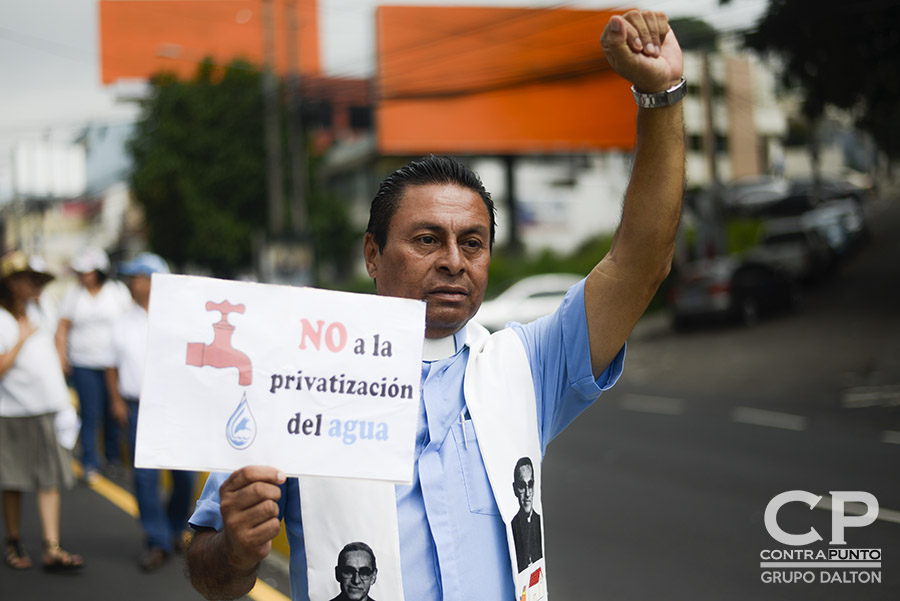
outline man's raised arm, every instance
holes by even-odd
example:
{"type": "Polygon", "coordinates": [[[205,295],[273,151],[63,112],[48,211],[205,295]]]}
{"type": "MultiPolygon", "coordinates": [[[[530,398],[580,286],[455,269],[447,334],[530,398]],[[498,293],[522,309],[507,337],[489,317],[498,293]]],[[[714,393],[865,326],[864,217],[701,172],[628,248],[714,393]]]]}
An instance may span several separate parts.
{"type": "MultiPolygon", "coordinates": [[[[684,182],[684,142],[682,109],[680,101],[670,106],[638,109],[636,149],[631,177],[626,193],[622,217],[609,252],[591,272],[585,284],[585,299],[593,372],[596,377],[603,372],[618,352],[670,269],[681,208],[684,182]]],[[[634,10],[611,19],[601,38],[604,54],[617,73],[632,82],[637,92],[652,94],[670,89],[681,81],[683,66],[682,52],[664,14],[655,12],[634,10]]]]}
{"type": "Polygon", "coordinates": [[[235,599],[248,593],[255,584],[258,563],[270,553],[272,541],[280,531],[279,508],[278,501],[281,496],[280,485],[285,482],[285,475],[272,467],[250,466],[234,472],[220,487],[220,506],[223,523],[223,530],[203,529],[196,533],[187,551],[187,562],[192,585],[208,599],[235,599]]]}

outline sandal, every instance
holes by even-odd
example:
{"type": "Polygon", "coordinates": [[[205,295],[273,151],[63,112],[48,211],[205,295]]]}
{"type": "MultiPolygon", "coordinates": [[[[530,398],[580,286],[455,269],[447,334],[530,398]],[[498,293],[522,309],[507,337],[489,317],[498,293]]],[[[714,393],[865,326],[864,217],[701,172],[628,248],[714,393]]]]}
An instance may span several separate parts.
{"type": "Polygon", "coordinates": [[[82,558],[78,555],[69,553],[60,547],[59,542],[53,539],[44,541],[43,569],[49,572],[69,572],[82,568],[84,563],[82,558]]]}
{"type": "Polygon", "coordinates": [[[31,568],[33,564],[24,547],[20,539],[16,538],[7,538],[6,543],[6,548],[4,558],[6,565],[13,569],[20,570],[31,568]]]}

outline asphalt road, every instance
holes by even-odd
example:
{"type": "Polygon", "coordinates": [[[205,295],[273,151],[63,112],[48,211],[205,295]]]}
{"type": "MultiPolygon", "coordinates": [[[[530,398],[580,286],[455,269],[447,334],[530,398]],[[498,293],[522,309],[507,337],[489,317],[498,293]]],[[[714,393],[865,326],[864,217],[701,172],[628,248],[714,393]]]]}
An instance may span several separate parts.
{"type": "MultiPolygon", "coordinates": [[[[630,341],[625,370],[620,383],[550,445],[544,464],[544,508],[549,586],[557,600],[600,599],[605,601],[806,599],[893,600],[900,598],[900,278],[900,203],[880,203],[872,209],[873,242],[847,261],[834,279],[808,291],[798,313],[774,317],[752,328],[716,325],[676,335],[662,315],[643,320],[630,341]],[[828,583],[836,569],[793,567],[816,583],[763,583],[762,551],[791,548],[770,538],[764,523],[765,507],[776,494],[799,489],[828,496],[830,491],[866,491],[876,496],[885,517],[866,527],[846,528],[846,548],[882,549],[881,583],[828,583]]],[[[791,502],[777,514],[783,530],[800,535],[814,527],[824,541],[796,549],[832,550],[831,512],[791,502]]]]}
{"type": "MultiPolygon", "coordinates": [[[[800,312],[767,320],[753,328],[715,326],[676,335],[660,315],[643,320],[630,341],[625,373],[619,384],[551,444],[544,465],[544,513],[549,586],[555,601],[742,600],[895,600],[900,598],[900,377],[900,205],[900,201],[872,207],[873,242],[844,265],[834,279],[809,291],[800,312]],[[775,584],[763,582],[760,552],[787,547],[768,536],[762,515],[773,496],[791,489],[829,496],[829,491],[867,491],[888,511],[868,527],[846,528],[846,547],[882,550],[881,583],[775,584]]],[[[67,576],[44,574],[39,568],[19,573],[0,566],[1,601],[86,600],[198,600],[177,557],[153,575],[137,570],[141,532],[134,518],[95,491],[81,484],[62,497],[63,545],[84,555],[88,565],[81,573],[67,576]]],[[[786,531],[800,534],[814,527],[825,540],[804,548],[827,551],[832,534],[831,512],[791,502],[780,511],[778,523],[786,531]]],[[[23,532],[33,559],[39,561],[39,531],[33,496],[25,498],[23,532]]],[[[262,576],[273,586],[287,591],[279,565],[271,565],[262,576]]],[[[818,581],[825,569],[809,569],[818,581]]]]}
{"type": "MultiPolygon", "coordinates": [[[[57,599],[72,601],[201,601],[203,597],[193,589],[188,579],[182,555],[173,555],[157,572],[145,573],[138,568],[138,561],[142,548],[142,533],[136,518],[137,509],[130,492],[129,473],[106,478],[91,487],[81,482],[63,494],[61,512],[61,543],[63,547],[84,557],[86,566],[76,573],[48,574],[40,569],[40,529],[33,495],[26,495],[23,500],[22,538],[35,565],[32,569],[15,571],[0,565],[0,601],[49,601],[57,599]]],[[[286,560],[274,554],[260,569],[259,576],[267,586],[255,589],[246,601],[285,601],[290,599],[286,560]]]]}

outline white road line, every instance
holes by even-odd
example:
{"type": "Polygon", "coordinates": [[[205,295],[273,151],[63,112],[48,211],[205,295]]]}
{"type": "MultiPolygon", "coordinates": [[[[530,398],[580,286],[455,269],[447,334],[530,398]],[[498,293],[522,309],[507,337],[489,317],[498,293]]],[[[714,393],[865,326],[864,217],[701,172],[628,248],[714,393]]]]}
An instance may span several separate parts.
{"type": "Polygon", "coordinates": [[[882,438],[882,442],[893,444],[900,444],[900,432],[896,431],[887,430],[883,432],[882,438]]]}
{"type": "MultiPolygon", "coordinates": [[[[879,507],[878,515],[876,519],[891,523],[900,524],[900,511],[879,507]]],[[[859,516],[863,515],[867,512],[867,508],[864,504],[860,503],[849,502],[844,504],[844,510],[845,514],[859,516]]],[[[831,511],[832,507],[832,498],[828,495],[822,495],[822,499],[818,502],[814,508],[831,511]]]]}
{"type": "Polygon", "coordinates": [[[656,414],[671,415],[679,415],[684,413],[685,408],[685,404],[684,400],[676,398],[635,394],[626,394],[620,402],[620,407],[625,410],[656,414]]]}
{"type": "Polygon", "coordinates": [[[842,406],[849,408],[882,407],[900,406],[900,385],[884,385],[880,386],[861,386],[849,388],[844,392],[842,399],[842,406]]]}
{"type": "Polygon", "coordinates": [[[807,417],[784,413],[746,407],[737,407],[732,410],[731,415],[732,421],[739,423],[769,427],[797,431],[805,430],[808,421],[807,417]]]}

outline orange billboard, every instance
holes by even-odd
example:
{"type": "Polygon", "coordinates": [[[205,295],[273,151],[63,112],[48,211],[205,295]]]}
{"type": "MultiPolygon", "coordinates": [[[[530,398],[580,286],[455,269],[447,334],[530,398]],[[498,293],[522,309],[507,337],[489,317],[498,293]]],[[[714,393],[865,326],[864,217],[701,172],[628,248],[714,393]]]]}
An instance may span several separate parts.
{"type": "Polygon", "coordinates": [[[433,152],[459,154],[501,154],[586,151],[612,148],[631,149],[634,145],[636,108],[628,83],[613,72],[601,51],[600,36],[610,17],[623,11],[478,7],[430,7],[388,6],[377,10],[377,92],[376,126],[379,151],[384,154],[403,155],[433,152]]]}
{"type": "Polygon", "coordinates": [[[264,4],[271,5],[273,17],[269,32],[275,42],[277,71],[284,74],[288,68],[287,45],[292,33],[297,43],[293,50],[299,58],[299,70],[305,74],[318,74],[320,70],[316,0],[101,0],[99,10],[100,32],[101,77],[103,83],[110,84],[119,79],[146,78],[159,71],[170,71],[186,78],[195,74],[198,64],[207,57],[224,64],[239,57],[261,66],[264,60],[264,4]]]}

